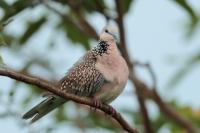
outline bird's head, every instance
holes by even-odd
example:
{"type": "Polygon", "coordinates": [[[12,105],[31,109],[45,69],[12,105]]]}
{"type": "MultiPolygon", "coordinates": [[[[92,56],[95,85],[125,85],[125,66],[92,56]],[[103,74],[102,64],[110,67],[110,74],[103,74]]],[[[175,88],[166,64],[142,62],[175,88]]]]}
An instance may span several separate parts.
{"type": "Polygon", "coordinates": [[[107,41],[114,41],[118,44],[119,44],[119,40],[120,42],[118,27],[115,25],[107,25],[107,26],[103,28],[103,30],[100,35],[100,40],[107,41]]]}

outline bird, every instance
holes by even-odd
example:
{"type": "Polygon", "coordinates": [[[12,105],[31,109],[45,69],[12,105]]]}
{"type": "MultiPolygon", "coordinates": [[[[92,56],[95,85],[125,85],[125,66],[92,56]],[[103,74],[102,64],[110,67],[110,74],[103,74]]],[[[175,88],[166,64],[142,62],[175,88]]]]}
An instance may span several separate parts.
{"type": "MultiPolygon", "coordinates": [[[[119,34],[117,26],[107,25],[103,29],[99,36],[99,42],[95,47],[88,51],[71,67],[63,78],[57,84],[58,88],[67,93],[75,94],[75,95],[83,97],[87,97],[91,98],[93,102],[95,107],[101,107],[104,103],[109,104],[114,100],[121,94],[124,89],[128,79],[129,74],[129,70],[127,64],[125,60],[122,56],[118,48],[119,42],[119,34]]],[[[46,95],[44,100],[35,106],[22,116],[23,119],[31,119],[30,124],[35,122],[56,108],[70,100],[64,99],[56,95],[52,94],[46,95]]],[[[116,110],[110,106],[111,107],[111,111],[113,114],[116,110]]]]}

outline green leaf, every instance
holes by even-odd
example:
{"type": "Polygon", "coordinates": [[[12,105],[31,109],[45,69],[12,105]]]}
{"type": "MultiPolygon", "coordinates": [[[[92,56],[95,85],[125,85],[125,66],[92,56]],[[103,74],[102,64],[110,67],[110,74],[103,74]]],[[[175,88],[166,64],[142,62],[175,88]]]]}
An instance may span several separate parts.
{"type": "Polygon", "coordinates": [[[175,2],[184,9],[189,16],[190,18],[190,23],[188,25],[188,34],[190,37],[196,28],[199,21],[199,19],[198,15],[191,6],[186,0],[174,0],[174,2],[175,2]]]}
{"type": "MultiPolygon", "coordinates": [[[[197,126],[194,128],[198,127],[198,128],[196,129],[199,130],[199,128],[198,123],[199,125],[199,120],[200,112],[197,110],[193,110],[192,107],[178,104],[177,101],[173,100],[167,103],[167,104],[171,106],[174,110],[174,111],[179,112],[182,117],[185,118],[190,121],[192,125],[197,126]]],[[[159,114],[152,120],[152,124],[154,129],[154,132],[158,132],[160,128],[161,129],[164,126],[168,128],[171,132],[176,133],[183,133],[185,129],[184,129],[178,124],[173,121],[172,121],[168,118],[161,112],[159,112],[159,114]]]]}
{"type": "Polygon", "coordinates": [[[80,0],[76,0],[76,4],[80,6],[81,8],[81,10],[86,11],[88,13],[92,13],[96,11],[98,11],[102,12],[107,8],[105,3],[104,0],[83,0],[85,1],[80,0]]]}
{"type": "Polygon", "coordinates": [[[14,19],[10,18],[4,22],[3,23],[1,26],[1,30],[3,30],[4,26],[5,27],[13,21],[13,20],[14,19]]]}
{"type": "Polygon", "coordinates": [[[131,116],[132,120],[133,120],[134,124],[138,125],[142,123],[142,119],[140,113],[141,112],[131,110],[129,109],[121,109],[120,112],[121,112],[130,116],[131,116]]]}
{"type": "Polygon", "coordinates": [[[5,38],[9,37],[7,36],[6,36],[4,32],[3,32],[5,27],[10,23],[14,20],[13,19],[9,19],[3,22],[0,22],[0,46],[5,45],[7,45],[7,41],[5,41],[6,39],[5,38]]]}
{"type": "Polygon", "coordinates": [[[87,35],[86,35],[81,31],[74,25],[70,24],[66,25],[68,24],[61,24],[60,28],[64,29],[65,33],[66,31],[67,38],[68,38],[74,43],[78,43],[82,45],[86,50],[90,49],[89,39],[87,35]]]}
{"type": "Polygon", "coordinates": [[[121,3],[123,3],[122,6],[122,11],[124,14],[128,12],[131,6],[131,3],[135,0],[125,0],[121,3]]]}
{"type": "Polygon", "coordinates": [[[176,3],[184,9],[185,9],[185,11],[189,14],[193,21],[194,20],[198,18],[197,16],[198,16],[193,9],[187,2],[186,0],[174,0],[176,3]]]}
{"type": "Polygon", "coordinates": [[[1,0],[0,3],[0,7],[4,8],[2,9],[6,9],[10,6],[3,0],[1,0]]]}
{"type": "Polygon", "coordinates": [[[38,20],[34,22],[30,22],[28,23],[28,27],[25,32],[22,36],[19,41],[21,43],[19,44],[23,44],[26,43],[29,38],[33,36],[33,34],[35,34],[47,20],[46,17],[47,16],[44,16],[42,17],[38,20]]]}
{"type": "MultiPolygon", "coordinates": [[[[79,5],[79,9],[77,10],[81,10],[83,12],[89,13],[93,13],[97,11],[101,13],[103,13],[107,10],[105,9],[108,9],[106,4],[105,4],[104,0],[75,0],[73,1],[73,5],[74,5],[78,7],[79,5]]],[[[58,0],[55,2],[58,2],[62,4],[63,5],[67,5],[69,2],[70,1],[62,0],[58,0]]]]}
{"type": "MultiPolygon", "coordinates": [[[[2,21],[4,21],[13,16],[19,13],[25,9],[31,7],[33,5],[33,1],[25,0],[18,0],[15,2],[10,6],[8,7],[10,8],[6,8],[4,17],[3,17],[2,21]]],[[[5,6],[5,3],[4,4],[5,6]]]]}
{"type": "MultiPolygon", "coordinates": [[[[87,12],[91,13],[96,10],[96,2],[94,1],[89,0],[85,0],[83,1],[84,5],[83,3],[84,6],[83,7],[87,12]]],[[[80,2],[81,2],[81,1],[80,0],[80,2]]]]}
{"type": "Polygon", "coordinates": [[[0,32],[0,46],[4,46],[7,45],[7,44],[2,34],[0,32]]]}
{"type": "Polygon", "coordinates": [[[184,77],[188,74],[190,69],[191,69],[190,66],[191,65],[187,65],[183,67],[178,70],[177,71],[172,77],[168,83],[167,84],[167,88],[172,89],[182,80],[183,80],[184,77]]]}
{"type": "MultiPolygon", "coordinates": [[[[173,109],[176,109],[174,110],[180,113],[180,115],[181,115],[185,118],[189,120],[192,124],[193,126],[194,124],[195,128],[197,128],[198,131],[200,128],[200,118],[199,120],[200,116],[200,111],[198,109],[194,109],[191,107],[187,105],[181,105],[179,104],[174,100],[170,101],[169,103],[173,109]]],[[[174,130],[177,128],[173,127],[175,125],[171,125],[173,131],[174,130]]]]}
{"type": "Polygon", "coordinates": [[[172,77],[168,83],[167,84],[167,88],[174,88],[182,79],[183,81],[184,76],[185,78],[186,76],[196,65],[196,64],[200,64],[200,53],[198,53],[194,55],[186,61],[183,67],[182,67],[178,70],[176,72],[172,77]]]}
{"type": "Polygon", "coordinates": [[[187,62],[187,64],[189,64],[200,63],[200,53],[197,53],[191,57],[187,62]]]}
{"type": "Polygon", "coordinates": [[[12,44],[17,42],[17,40],[16,36],[15,36],[12,34],[7,33],[3,32],[1,32],[0,35],[0,46],[11,46],[12,44]]]}
{"type": "Polygon", "coordinates": [[[156,117],[156,119],[155,117],[152,121],[153,127],[152,125],[154,132],[158,132],[159,130],[163,125],[167,124],[167,120],[165,116],[160,112],[159,113],[156,117]]]}
{"type": "Polygon", "coordinates": [[[1,56],[0,57],[0,64],[3,64],[3,60],[1,56]]]}

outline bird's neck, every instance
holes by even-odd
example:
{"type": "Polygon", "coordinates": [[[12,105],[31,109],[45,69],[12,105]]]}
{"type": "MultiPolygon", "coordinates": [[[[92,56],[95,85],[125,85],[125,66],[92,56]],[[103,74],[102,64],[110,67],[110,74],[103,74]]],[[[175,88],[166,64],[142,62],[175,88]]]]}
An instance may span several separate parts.
{"type": "Polygon", "coordinates": [[[100,40],[100,41],[97,46],[92,50],[96,53],[98,53],[96,54],[102,56],[104,54],[108,54],[114,52],[118,52],[118,49],[116,45],[115,41],[108,41],[100,40]]]}

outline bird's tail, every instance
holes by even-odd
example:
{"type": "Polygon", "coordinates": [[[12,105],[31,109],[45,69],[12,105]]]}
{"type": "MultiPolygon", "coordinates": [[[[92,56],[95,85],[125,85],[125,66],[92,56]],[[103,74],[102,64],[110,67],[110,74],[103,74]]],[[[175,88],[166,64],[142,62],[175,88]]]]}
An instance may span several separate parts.
{"type": "Polygon", "coordinates": [[[61,105],[66,102],[66,100],[60,97],[53,95],[49,95],[51,96],[47,96],[47,98],[35,106],[26,113],[24,114],[22,118],[24,119],[28,119],[32,118],[30,122],[33,123],[41,118],[53,110],[60,105],[61,105]]]}

